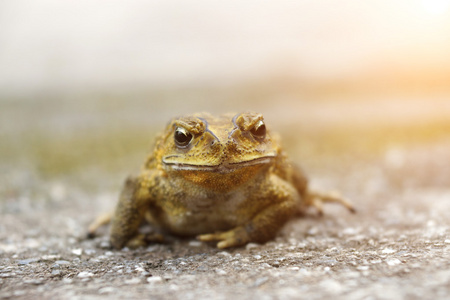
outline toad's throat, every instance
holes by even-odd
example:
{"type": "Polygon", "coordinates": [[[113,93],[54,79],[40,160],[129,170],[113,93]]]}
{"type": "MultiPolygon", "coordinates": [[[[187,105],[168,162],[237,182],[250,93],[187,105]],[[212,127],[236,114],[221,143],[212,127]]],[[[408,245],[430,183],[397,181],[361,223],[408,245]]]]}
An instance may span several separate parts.
{"type": "Polygon", "coordinates": [[[173,170],[198,171],[204,171],[222,173],[229,173],[242,168],[253,166],[270,164],[275,158],[275,156],[265,156],[239,162],[222,162],[218,164],[194,164],[178,162],[168,161],[166,157],[163,158],[162,162],[168,169],[173,170]]]}

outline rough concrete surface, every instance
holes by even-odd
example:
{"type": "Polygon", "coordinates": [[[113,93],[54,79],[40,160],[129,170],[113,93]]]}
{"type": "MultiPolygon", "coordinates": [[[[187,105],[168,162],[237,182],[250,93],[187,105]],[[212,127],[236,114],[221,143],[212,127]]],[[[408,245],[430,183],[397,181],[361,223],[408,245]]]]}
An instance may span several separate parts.
{"type": "MultiPolygon", "coordinates": [[[[274,240],[262,245],[250,244],[245,247],[222,250],[196,240],[168,237],[166,243],[151,245],[145,249],[116,251],[109,248],[106,228],[95,239],[85,239],[86,228],[96,215],[114,207],[123,177],[137,169],[144,156],[148,142],[135,147],[139,150],[116,166],[106,168],[101,159],[88,159],[88,164],[80,168],[64,165],[69,171],[60,172],[39,167],[42,159],[49,163],[56,154],[41,154],[48,148],[32,143],[40,151],[14,151],[26,145],[14,132],[26,135],[23,129],[11,126],[2,132],[4,140],[12,145],[1,160],[0,220],[0,299],[262,299],[448,299],[450,295],[450,136],[445,134],[415,143],[400,142],[369,155],[339,149],[339,159],[333,159],[333,149],[316,158],[309,149],[294,157],[303,160],[313,186],[325,189],[337,188],[355,203],[358,211],[354,216],[341,207],[331,205],[325,206],[325,215],[320,217],[312,211],[307,216],[290,221],[274,240]]],[[[52,145],[68,144],[69,151],[79,151],[77,138],[69,139],[62,134],[57,133],[52,145]]],[[[33,111],[23,112],[24,107],[13,105],[2,107],[13,116],[31,116],[33,111]]],[[[59,110],[57,120],[70,118],[72,112],[59,110]]],[[[45,127],[39,131],[39,138],[51,129],[45,127]]],[[[295,151],[298,146],[291,143],[288,150],[295,151]]],[[[96,153],[92,144],[87,144],[92,154],[96,153]]],[[[77,126],[64,123],[69,129],[77,126]]],[[[123,155],[119,150],[116,159],[123,155]]]]}

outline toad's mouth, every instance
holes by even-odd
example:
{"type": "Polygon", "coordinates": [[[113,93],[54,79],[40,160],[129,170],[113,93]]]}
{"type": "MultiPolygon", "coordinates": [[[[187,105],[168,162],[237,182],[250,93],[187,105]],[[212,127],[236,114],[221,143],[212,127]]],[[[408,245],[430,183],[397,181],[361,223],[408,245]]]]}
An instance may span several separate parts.
{"type": "Polygon", "coordinates": [[[238,162],[222,162],[218,164],[193,164],[173,161],[170,159],[178,156],[171,155],[163,157],[162,161],[165,167],[171,170],[199,171],[203,171],[223,173],[227,173],[232,172],[239,169],[252,166],[263,165],[269,164],[275,159],[276,155],[270,155],[247,160],[238,162]]]}

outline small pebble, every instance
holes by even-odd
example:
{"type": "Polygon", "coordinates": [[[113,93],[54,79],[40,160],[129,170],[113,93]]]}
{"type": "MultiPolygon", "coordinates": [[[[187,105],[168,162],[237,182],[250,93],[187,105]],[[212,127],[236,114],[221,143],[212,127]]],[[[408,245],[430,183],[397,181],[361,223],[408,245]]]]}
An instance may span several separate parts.
{"type": "Polygon", "coordinates": [[[31,279],[29,280],[24,280],[23,282],[27,284],[38,285],[40,285],[44,283],[45,282],[41,279],[31,279]]]}
{"type": "Polygon", "coordinates": [[[72,262],[76,264],[80,263],[81,261],[81,259],[77,257],[73,259],[72,262]]]}
{"type": "Polygon", "coordinates": [[[393,266],[401,264],[401,261],[399,259],[393,258],[394,259],[390,259],[385,262],[390,266],[393,266]]]}
{"type": "Polygon", "coordinates": [[[260,268],[271,268],[272,266],[267,263],[262,263],[260,266],[260,268]]]}
{"type": "Polygon", "coordinates": [[[133,278],[125,280],[125,284],[129,285],[133,285],[141,283],[141,279],[136,277],[134,278],[133,278]]]}
{"type": "Polygon", "coordinates": [[[247,250],[257,248],[261,245],[254,243],[249,243],[246,245],[246,248],[247,250]]]}
{"type": "Polygon", "coordinates": [[[115,292],[117,290],[113,287],[102,287],[104,288],[100,288],[98,291],[99,294],[107,294],[115,292]]]}
{"type": "Polygon", "coordinates": [[[382,262],[382,260],[380,259],[373,259],[375,260],[371,260],[370,263],[374,264],[378,264],[382,262]]]}
{"type": "Polygon", "coordinates": [[[94,249],[86,249],[85,252],[87,255],[91,255],[96,253],[96,250],[94,249]]]}
{"type": "Polygon", "coordinates": [[[36,262],[40,259],[34,258],[29,258],[31,259],[27,259],[19,260],[17,261],[18,265],[26,265],[33,262],[36,262]]]}
{"type": "Polygon", "coordinates": [[[109,242],[110,241],[102,241],[100,244],[100,248],[105,249],[109,249],[111,246],[109,242]]]}
{"type": "Polygon", "coordinates": [[[276,261],[271,262],[270,265],[273,267],[277,267],[277,269],[280,265],[280,262],[276,260],[276,261]]]}
{"type": "Polygon", "coordinates": [[[302,249],[306,248],[306,244],[302,242],[297,244],[297,248],[302,249]]]}
{"type": "Polygon", "coordinates": [[[78,273],[77,277],[80,278],[88,278],[94,276],[94,274],[90,272],[84,271],[79,273],[78,273]]]}
{"type": "Polygon", "coordinates": [[[356,235],[359,231],[357,229],[350,227],[345,228],[342,232],[342,234],[347,235],[356,235]]]}
{"type": "Polygon", "coordinates": [[[256,279],[254,283],[253,282],[253,286],[258,287],[262,285],[263,284],[268,281],[268,277],[263,277],[256,279]]]}
{"type": "Polygon", "coordinates": [[[58,255],[45,255],[41,257],[41,260],[46,261],[52,261],[60,259],[60,256],[58,255]]]}
{"type": "Polygon", "coordinates": [[[310,228],[307,232],[307,234],[313,236],[318,234],[319,230],[317,227],[314,227],[310,228]]]}
{"type": "Polygon", "coordinates": [[[202,242],[193,240],[194,241],[190,241],[189,244],[189,246],[194,247],[198,247],[202,246],[203,243],[202,242]]]}
{"type": "Polygon", "coordinates": [[[157,251],[160,247],[159,245],[152,245],[148,247],[147,247],[146,251],[149,252],[153,252],[157,251]]]}
{"type": "Polygon", "coordinates": [[[386,248],[382,250],[381,253],[386,254],[391,254],[397,252],[396,250],[390,248],[386,248]]]}
{"type": "Polygon", "coordinates": [[[71,262],[64,260],[59,260],[55,261],[55,264],[62,265],[70,265],[71,263],[71,262]]]}
{"type": "Polygon", "coordinates": [[[222,269],[216,269],[215,272],[219,275],[225,275],[228,273],[222,269]]]}
{"type": "Polygon", "coordinates": [[[79,248],[75,249],[74,249],[71,251],[74,255],[81,256],[83,252],[83,249],[79,248]]]}
{"type": "Polygon", "coordinates": [[[159,283],[163,281],[162,277],[158,276],[151,276],[153,277],[148,277],[147,280],[147,282],[152,284],[159,283]]]}

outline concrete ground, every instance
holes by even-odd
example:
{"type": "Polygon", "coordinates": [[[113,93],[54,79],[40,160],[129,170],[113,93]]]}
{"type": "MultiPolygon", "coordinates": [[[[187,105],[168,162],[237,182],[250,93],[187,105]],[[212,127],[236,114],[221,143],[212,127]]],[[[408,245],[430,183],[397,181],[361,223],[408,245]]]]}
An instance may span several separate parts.
{"type": "MultiPolygon", "coordinates": [[[[291,156],[302,165],[310,177],[312,186],[321,189],[338,189],[355,203],[358,213],[350,214],[341,207],[328,205],[322,218],[312,214],[289,222],[274,240],[263,245],[251,244],[244,247],[222,250],[196,240],[168,237],[167,242],[136,250],[113,250],[108,247],[106,229],[95,239],[85,240],[86,227],[99,213],[113,209],[124,178],[139,168],[156,132],[165,126],[168,119],[189,106],[181,103],[176,112],[155,102],[120,100],[82,102],[47,100],[39,102],[3,101],[0,105],[2,147],[0,165],[0,299],[330,299],[448,299],[450,295],[450,140],[448,100],[437,100],[428,106],[429,99],[406,102],[388,100],[378,102],[342,102],[322,101],[298,104],[292,109],[271,106],[270,100],[261,105],[253,101],[238,110],[256,107],[266,115],[267,123],[278,129],[291,156]]],[[[199,110],[228,111],[237,103],[220,102],[204,107],[194,100],[199,110]]],[[[284,99],[282,105],[293,104],[284,99]]]]}

